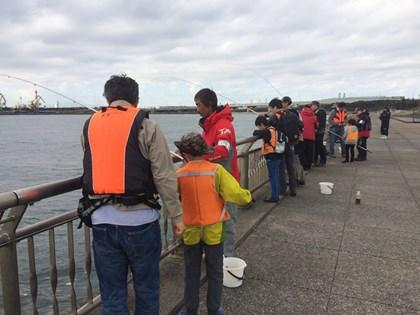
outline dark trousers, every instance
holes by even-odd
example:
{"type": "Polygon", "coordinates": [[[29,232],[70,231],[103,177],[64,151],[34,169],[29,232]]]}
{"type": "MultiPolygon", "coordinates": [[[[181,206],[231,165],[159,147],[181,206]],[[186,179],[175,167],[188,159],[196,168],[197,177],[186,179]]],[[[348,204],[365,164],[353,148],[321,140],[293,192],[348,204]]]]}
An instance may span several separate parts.
{"type": "Polygon", "coordinates": [[[388,135],[389,125],[389,121],[385,122],[382,122],[381,125],[381,135],[389,136],[388,135]]]}
{"type": "Polygon", "coordinates": [[[305,139],[304,138],[303,145],[301,152],[301,156],[300,160],[304,170],[310,170],[313,162],[314,150],[314,141],[305,139]]]}
{"type": "Polygon", "coordinates": [[[349,161],[353,162],[354,160],[354,152],[355,144],[346,144],[345,151],[345,161],[349,161]]]}
{"type": "Polygon", "coordinates": [[[319,158],[319,163],[322,164],[326,164],[326,149],[323,143],[324,136],[324,132],[320,133],[316,133],[316,137],[314,147],[314,163],[318,163],[318,156],[319,158]]]}
{"type": "Polygon", "coordinates": [[[289,187],[291,193],[296,193],[297,180],[296,179],[296,173],[294,165],[294,147],[288,143],[286,143],[285,148],[284,156],[284,160],[283,167],[281,164],[280,170],[281,174],[280,175],[280,179],[281,183],[280,186],[282,190],[281,189],[281,194],[284,194],[286,190],[287,184],[286,186],[286,181],[285,170],[287,170],[289,187]]]}
{"type": "Polygon", "coordinates": [[[194,245],[184,245],[185,275],[184,301],[188,315],[197,315],[199,304],[199,294],[201,270],[202,253],[205,252],[205,259],[208,282],[207,299],[207,309],[209,315],[217,315],[221,302],[223,283],[223,243],[216,245],[208,245],[202,242],[194,245]]]}
{"type": "Polygon", "coordinates": [[[366,152],[367,146],[367,138],[365,137],[363,137],[358,139],[358,159],[362,160],[366,160],[367,156],[367,150],[366,152]]]}

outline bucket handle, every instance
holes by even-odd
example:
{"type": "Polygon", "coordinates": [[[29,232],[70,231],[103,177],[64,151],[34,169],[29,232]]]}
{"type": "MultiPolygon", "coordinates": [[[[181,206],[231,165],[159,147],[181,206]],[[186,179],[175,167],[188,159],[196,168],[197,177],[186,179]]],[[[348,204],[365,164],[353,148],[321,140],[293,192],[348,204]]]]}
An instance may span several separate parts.
{"type": "Polygon", "coordinates": [[[233,273],[229,270],[227,270],[228,274],[229,274],[236,279],[240,281],[241,281],[245,278],[243,277],[239,277],[233,273]]]}

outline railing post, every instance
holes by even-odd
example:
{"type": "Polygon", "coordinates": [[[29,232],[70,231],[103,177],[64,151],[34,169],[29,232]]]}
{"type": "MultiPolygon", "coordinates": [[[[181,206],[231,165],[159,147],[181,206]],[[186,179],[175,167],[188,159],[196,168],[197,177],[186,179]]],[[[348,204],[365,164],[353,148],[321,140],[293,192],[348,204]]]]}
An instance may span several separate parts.
{"type": "Polygon", "coordinates": [[[241,182],[241,186],[247,189],[249,188],[249,151],[254,143],[256,141],[253,141],[249,143],[245,143],[242,147],[239,156],[241,157],[240,166],[241,182]]]}
{"type": "Polygon", "coordinates": [[[28,205],[20,205],[22,206],[17,206],[11,209],[7,218],[6,222],[0,225],[0,243],[10,242],[0,247],[0,271],[2,283],[4,312],[5,315],[21,315],[20,294],[19,284],[17,251],[15,239],[15,232],[28,205]]]}

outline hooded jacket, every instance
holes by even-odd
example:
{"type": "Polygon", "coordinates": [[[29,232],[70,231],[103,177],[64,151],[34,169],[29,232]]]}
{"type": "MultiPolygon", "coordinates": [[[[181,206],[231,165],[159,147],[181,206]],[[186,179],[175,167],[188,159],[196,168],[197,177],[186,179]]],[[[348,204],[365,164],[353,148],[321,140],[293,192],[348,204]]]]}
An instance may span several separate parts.
{"type": "Polygon", "coordinates": [[[304,127],[303,132],[303,139],[306,140],[315,140],[315,132],[317,121],[317,119],[312,109],[305,106],[301,112],[301,115],[304,127]]]}
{"type": "Polygon", "coordinates": [[[199,123],[203,130],[202,135],[208,145],[213,147],[213,153],[204,156],[205,159],[214,162],[221,164],[227,170],[236,178],[238,182],[240,178],[237,155],[235,131],[232,124],[233,118],[230,106],[228,105],[218,107],[216,111],[211,114],[210,116],[201,118],[199,123]]]}

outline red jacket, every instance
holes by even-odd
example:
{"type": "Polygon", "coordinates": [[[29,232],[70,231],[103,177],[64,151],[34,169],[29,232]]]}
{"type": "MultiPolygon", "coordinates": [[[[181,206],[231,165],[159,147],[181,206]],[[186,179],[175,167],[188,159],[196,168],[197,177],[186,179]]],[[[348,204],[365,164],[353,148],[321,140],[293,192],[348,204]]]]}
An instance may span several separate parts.
{"type": "Polygon", "coordinates": [[[220,107],[209,116],[201,119],[200,122],[200,126],[204,129],[202,134],[207,144],[213,147],[214,151],[213,154],[205,155],[205,159],[214,162],[216,162],[222,165],[239,181],[240,177],[238,163],[235,131],[232,123],[233,119],[232,113],[229,104],[220,107]]]}
{"type": "Polygon", "coordinates": [[[301,112],[301,117],[304,125],[303,134],[303,139],[306,140],[315,140],[315,133],[317,122],[317,118],[312,109],[305,106],[301,112]]]}

